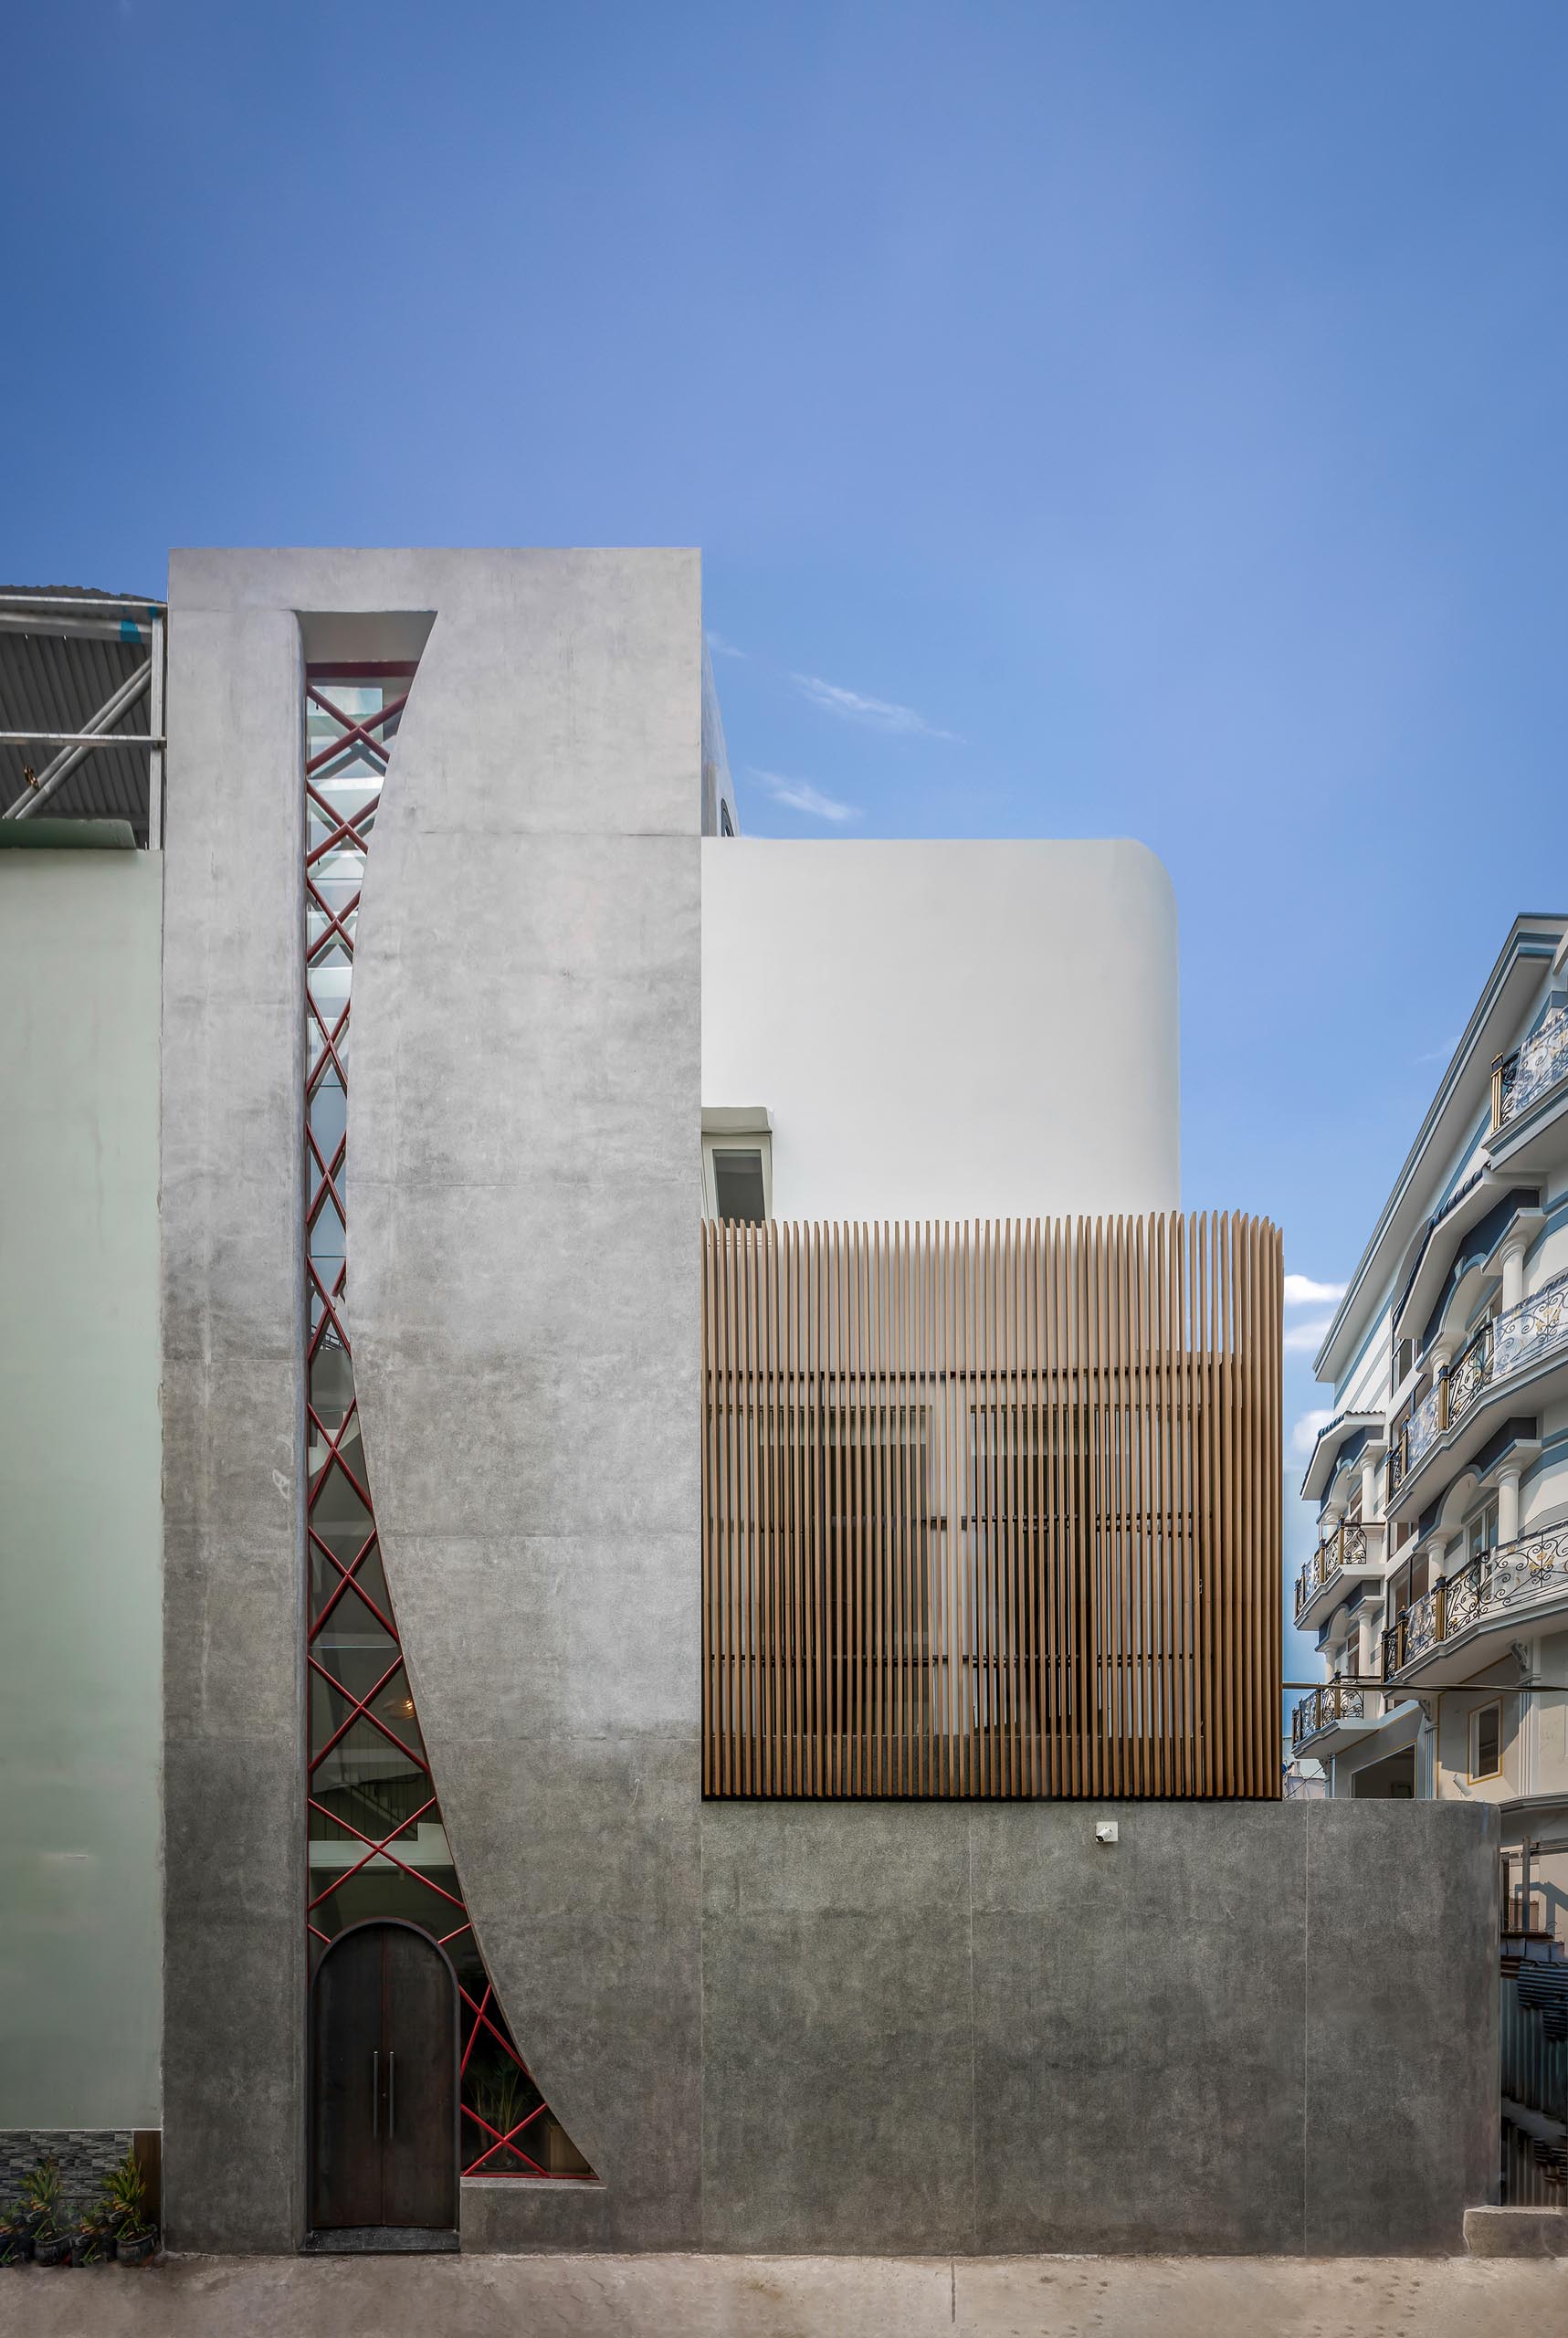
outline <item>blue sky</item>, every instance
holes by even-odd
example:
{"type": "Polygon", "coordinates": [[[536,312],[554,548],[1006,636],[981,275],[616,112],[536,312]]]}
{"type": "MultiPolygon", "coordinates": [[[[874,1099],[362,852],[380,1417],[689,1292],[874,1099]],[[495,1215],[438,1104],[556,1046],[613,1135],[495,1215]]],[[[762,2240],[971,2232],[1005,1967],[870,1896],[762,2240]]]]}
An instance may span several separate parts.
{"type": "MultiPolygon", "coordinates": [[[[704,547],[708,615],[746,826],[788,835],[1137,835],[1167,860],[1183,914],[1185,1200],[1275,1216],[1297,1275],[1343,1280],[1514,911],[1563,907],[1568,202],[1568,10],[1528,0],[1367,6],[1364,0],[1057,0],[1057,5],[447,5],[60,0],[7,21],[4,195],[6,580],[161,590],[171,542],[684,542],[704,547]]],[[[1311,1407],[1310,1302],[1294,1310],[1287,1414],[1311,1407]]]]}

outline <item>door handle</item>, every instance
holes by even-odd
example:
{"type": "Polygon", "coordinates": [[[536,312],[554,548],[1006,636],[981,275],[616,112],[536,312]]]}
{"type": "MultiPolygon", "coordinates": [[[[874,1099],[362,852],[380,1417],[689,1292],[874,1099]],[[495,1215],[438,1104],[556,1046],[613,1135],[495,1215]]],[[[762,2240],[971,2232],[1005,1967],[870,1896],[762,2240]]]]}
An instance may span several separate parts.
{"type": "Polygon", "coordinates": [[[380,2085],[379,2080],[379,2048],[373,2051],[373,2139],[379,2136],[380,2085]]]}
{"type": "Polygon", "coordinates": [[[395,2051],[388,2049],[388,2140],[395,2138],[395,2051]]]}

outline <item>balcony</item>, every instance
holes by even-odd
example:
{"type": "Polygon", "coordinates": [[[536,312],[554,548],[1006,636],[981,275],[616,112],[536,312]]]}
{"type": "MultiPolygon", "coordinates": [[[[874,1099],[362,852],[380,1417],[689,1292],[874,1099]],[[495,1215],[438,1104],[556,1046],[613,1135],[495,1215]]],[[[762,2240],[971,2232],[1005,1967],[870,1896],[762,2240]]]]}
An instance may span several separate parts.
{"type": "Polygon", "coordinates": [[[1437,1685],[1451,1685],[1493,1660],[1492,1641],[1506,1645],[1530,1614],[1568,1601],[1568,1527],[1523,1538],[1475,1558],[1414,1603],[1383,1635],[1384,1680],[1419,1678],[1437,1685]]]}
{"type": "Polygon", "coordinates": [[[1360,1584],[1382,1579],[1382,1528],[1380,1523],[1343,1521],[1318,1546],[1297,1577],[1294,1600],[1297,1628],[1313,1628],[1360,1584]]]}
{"type": "Polygon", "coordinates": [[[1568,1008],[1559,1007],[1546,1016],[1536,1033],[1510,1055],[1498,1058],[1493,1068],[1492,1123],[1494,1136],[1531,1112],[1552,1090],[1568,1078],[1568,1008]]]}
{"type": "Polygon", "coordinates": [[[1309,1751],[1320,1757],[1377,1729],[1384,1717],[1383,1690],[1376,1685],[1355,1680],[1336,1679],[1310,1691],[1297,1703],[1292,1717],[1292,1754],[1309,1751]]]}
{"type": "Polygon", "coordinates": [[[1403,1509],[1410,1506],[1410,1485],[1432,1453],[1441,1446],[1461,1461],[1484,1438],[1472,1433],[1491,1411],[1491,1399],[1513,1394],[1516,1385],[1543,1364],[1561,1358],[1568,1363],[1568,1271],[1563,1271],[1505,1314],[1482,1324],[1449,1369],[1417,1406],[1391,1447],[1388,1464],[1388,1498],[1403,1509]]]}

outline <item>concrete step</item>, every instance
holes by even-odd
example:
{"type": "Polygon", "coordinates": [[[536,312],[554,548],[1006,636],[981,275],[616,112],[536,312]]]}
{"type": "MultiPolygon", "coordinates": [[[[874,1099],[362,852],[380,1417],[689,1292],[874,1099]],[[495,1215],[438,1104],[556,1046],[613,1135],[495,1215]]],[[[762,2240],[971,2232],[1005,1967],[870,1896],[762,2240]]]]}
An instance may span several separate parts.
{"type": "Polygon", "coordinates": [[[1470,2256],[1498,2258],[1568,2257],[1568,2214],[1556,2207],[1523,2206],[1520,2207],[1481,2206],[1466,2209],[1464,2219],[1465,2240],[1470,2256]]]}

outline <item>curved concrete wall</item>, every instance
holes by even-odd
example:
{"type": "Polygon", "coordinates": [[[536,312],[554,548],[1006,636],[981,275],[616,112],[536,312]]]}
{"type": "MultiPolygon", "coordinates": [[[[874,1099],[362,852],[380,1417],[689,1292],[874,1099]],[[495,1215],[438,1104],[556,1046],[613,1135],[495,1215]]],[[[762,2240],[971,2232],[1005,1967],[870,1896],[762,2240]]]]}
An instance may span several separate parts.
{"type": "Polygon", "coordinates": [[[443,596],[392,758],[369,860],[356,948],[349,1112],[349,1311],[372,1491],[406,1660],[460,1879],[489,1969],[525,2058],[603,2186],[465,2187],[468,2230],[498,2191],[509,2219],[541,2239],[679,2247],[697,2238],[700,2177],[699,1259],[694,1233],[700,1048],[700,616],[695,554],[587,553],[485,555],[443,596]]]}

